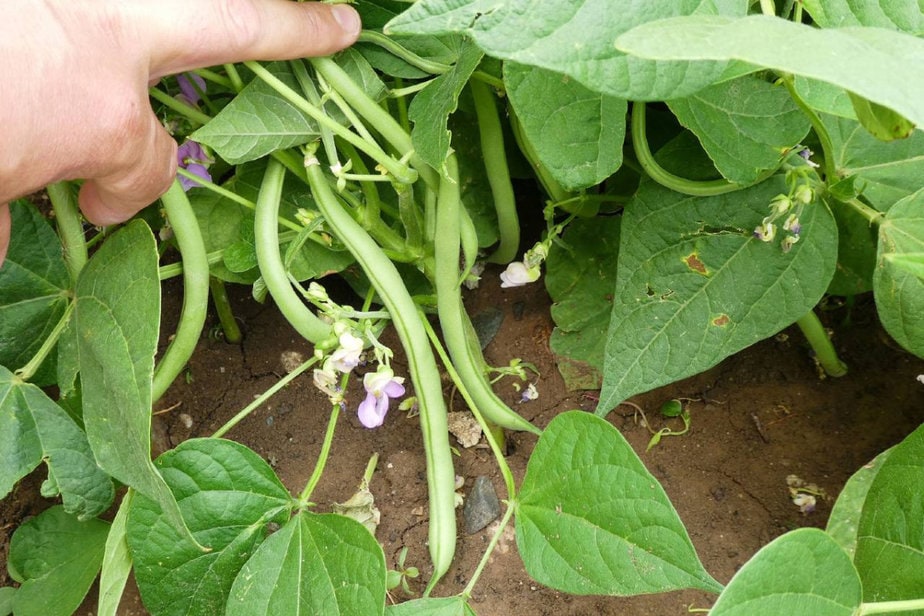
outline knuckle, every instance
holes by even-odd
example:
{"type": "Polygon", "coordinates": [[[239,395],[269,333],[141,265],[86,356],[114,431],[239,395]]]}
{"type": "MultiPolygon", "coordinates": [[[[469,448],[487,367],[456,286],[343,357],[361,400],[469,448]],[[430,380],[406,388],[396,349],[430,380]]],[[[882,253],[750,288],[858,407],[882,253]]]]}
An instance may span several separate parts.
{"type": "Polygon", "coordinates": [[[217,12],[222,29],[227,33],[229,46],[238,49],[250,49],[258,42],[261,30],[261,13],[252,0],[216,0],[217,12]]]}

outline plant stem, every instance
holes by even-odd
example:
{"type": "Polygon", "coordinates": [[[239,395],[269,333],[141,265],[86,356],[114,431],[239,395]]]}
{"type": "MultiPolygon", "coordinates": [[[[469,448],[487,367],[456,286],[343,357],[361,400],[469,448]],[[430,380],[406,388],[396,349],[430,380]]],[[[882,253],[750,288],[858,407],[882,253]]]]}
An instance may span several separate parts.
{"type": "Polygon", "coordinates": [[[856,616],[866,616],[872,614],[877,614],[903,612],[907,612],[924,609],[924,598],[892,601],[879,602],[862,603],[856,616]]]}
{"type": "Polygon", "coordinates": [[[279,253],[278,220],[279,204],[282,192],[285,170],[281,163],[271,159],[266,169],[256,205],[255,228],[255,244],[258,266],[268,290],[287,321],[305,338],[314,344],[318,344],[328,339],[333,333],[331,326],[323,322],[305,305],[292,288],[279,253]]]}
{"type": "Polygon", "coordinates": [[[669,172],[657,163],[648,145],[646,129],[646,104],[642,102],[635,102],[632,107],[631,122],[631,135],[633,147],[638,161],[647,175],[658,184],[680,193],[693,196],[714,196],[740,190],[743,186],[732,183],[723,178],[715,180],[703,181],[695,181],[677,176],[669,172]]]}
{"type": "Polygon", "coordinates": [[[414,183],[418,174],[404,164],[385,153],[377,144],[368,142],[330,118],[325,112],[312,104],[259,64],[255,62],[245,62],[244,64],[294,106],[311,117],[317,122],[365,153],[379,163],[401,183],[414,183]]]}
{"type": "Polygon", "coordinates": [[[489,561],[491,556],[513,515],[515,510],[514,505],[508,502],[506,510],[499,524],[474,572],[472,573],[471,578],[461,594],[466,597],[470,597],[471,593],[483,570],[489,561]]]}
{"type": "Polygon", "coordinates": [[[552,175],[540,159],[532,144],[524,133],[521,125],[515,113],[512,109],[509,115],[511,128],[516,142],[520,150],[529,162],[537,178],[552,201],[556,203],[566,201],[574,196],[563,188],[560,184],[552,175]]]}
{"type": "Polygon", "coordinates": [[[808,118],[822,148],[824,165],[825,181],[829,183],[834,183],[838,179],[835,159],[835,152],[831,138],[826,127],[814,109],[805,102],[795,89],[793,75],[786,74],[779,77],[793,100],[808,118]]]}
{"type": "MultiPolygon", "coordinates": [[[[299,498],[300,507],[304,508],[308,506],[310,497],[313,492],[323,473],[327,460],[329,456],[337,421],[341,410],[341,404],[333,404],[330,417],[327,426],[324,438],[313,472],[299,498]]],[[[349,374],[344,374],[341,380],[341,390],[345,390],[349,374]]]]}
{"type": "Polygon", "coordinates": [[[426,455],[430,513],[429,546],[434,572],[425,592],[427,595],[448,569],[454,556],[456,537],[454,470],[448,438],[447,413],[438,369],[416,306],[393,263],[386,257],[379,246],[342,207],[327,182],[317,160],[306,160],[306,172],[317,204],[331,228],[352,253],[369,278],[392,317],[394,325],[406,353],[411,376],[420,405],[420,420],[426,455]]]}
{"type": "Polygon", "coordinates": [[[843,204],[853,209],[867,220],[872,225],[879,225],[885,220],[885,214],[867,205],[856,198],[845,201],[838,201],[838,203],[843,204]]]}
{"type": "Polygon", "coordinates": [[[76,200],[70,182],[62,181],[47,185],[46,190],[52,205],[55,216],[57,230],[63,246],[64,257],[72,282],[76,282],[77,277],[88,259],[88,252],[82,224],[76,200]]]}
{"type": "Polygon", "coordinates": [[[847,375],[847,366],[839,358],[828,335],[814,311],[810,310],[806,315],[798,319],[797,323],[815,353],[818,362],[829,376],[838,377],[847,375]]]}
{"type": "Polygon", "coordinates": [[[39,349],[26,365],[15,371],[15,374],[24,381],[30,380],[48,356],[54,349],[61,335],[64,331],[71,318],[75,305],[75,301],[69,301],[65,310],[53,329],[45,339],[39,349]]]}
{"type": "Polygon", "coordinates": [[[493,94],[488,86],[478,81],[471,81],[469,85],[473,97],[479,129],[481,148],[486,173],[494,201],[499,230],[499,245],[487,260],[493,263],[507,264],[514,260],[519,249],[520,237],[520,227],[516,209],[516,202],[508,168],[501,124],[493,94]]]}
{"type": "Polygon", "coordinates": [[[184,295],[180,317],[175,336],[155,369],[152,387],[152,403],[158,400],[185,366],[194,351],[205,322],[208,301],[209,267],[205,248],[197,220],[186,195],[178,181],[174,180],[173,184],[161,198],[183,259],[184,295]]]}
{"type": "Polygon", "coordinates": [[[375,31],[367,30],[363,30],[360,35],[358,41],[378,45],[393,55],[424,72],[431,74],[440,74],[448,72],[452,67],[448,65],[423,58],[415,54],[384,34],[375,31]]]}
{"type": "Polygon", "coordinates": [[[232,344],[236,344],[240,343],[242,339],[242,335],[232,310],[225,285],[222,280],[214,276],[210,276],[209,282],[212,299],[214,305],[221,324],[225,340],[232,344]]]}
{"type": "Polygon", "coordinates": [[[283,377],[275,384],[264,392],[257,398],[224,424],[224,425],[212,434],[213,439],[222,437],[257,408],[267,401],[272,396],[312,366],[318,362],[318,358],[312,357],[297,368],[283,377]]]}
{"type": "Polygon", "coordinates": [[[149,88],[149,96],[161,103],[166,107],[178,113],[192,122],[203,125],[210,121],[211,117],[203,112],[168,95],[156,87],[149,88]]]}

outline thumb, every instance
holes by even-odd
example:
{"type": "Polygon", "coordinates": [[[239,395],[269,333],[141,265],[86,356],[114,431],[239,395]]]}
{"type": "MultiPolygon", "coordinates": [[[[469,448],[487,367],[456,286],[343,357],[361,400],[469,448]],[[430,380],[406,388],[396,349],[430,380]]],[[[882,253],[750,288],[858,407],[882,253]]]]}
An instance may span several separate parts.
{"type": "Polygon", "coordinates": [[[11,218],[8,204],[0,204],[0,268],[2,268],[7,252],[10,238],[11,228],[11,218]]]}
{"type": "Polygon", "coordinates": [[[97,225],[107,225],[125,221],[165,193],[176,176],[177,162],[177,144],[161,125],[152,111],[145,115],[142,121],[141,134],[135,139],[126,139],[132,146],[125,159],[105,175],[88,180],[81,188],[78,199],[81,210],[89,221],[97,225]]]}

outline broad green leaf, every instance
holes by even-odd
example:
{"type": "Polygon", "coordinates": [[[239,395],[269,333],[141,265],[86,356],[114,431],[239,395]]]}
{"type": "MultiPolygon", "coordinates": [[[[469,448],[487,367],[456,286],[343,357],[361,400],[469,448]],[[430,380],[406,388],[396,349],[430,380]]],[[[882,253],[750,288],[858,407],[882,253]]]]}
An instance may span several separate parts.
{"type": "Polygon", "coordinates": [[[604,420],[582,411],[570,411],[557,416],[543,432],[529,461],[516,509],[517,545],[527,571],[537,582],[574,594],[632,595],[688,588],[717,592],[722,588],[703,568],[682,523],[664,491],[618,431],[604,420]]]}
{"type": "Polygon", "coordinates": [[[557,356],[556,363],[569,389],[599,389],[602,379],[606,338],[613,303],[612,290],[615,286],[621,217],[614,216],[578,219],[569,225],[562,237],[562,242],[553,244],[547,262],[546,287],[553,302],[551,314],[556,326],[550,338],[550,348],[557,356]]]}
{"type": "Polygon", "coordinates": [[[725,77],[726,62],[655,62],[625,55],[614,48],[613,41],[621,34],[643,23],[673,16],[699,14],[744,16],[749,3],[743,1],[677,0],[673,2],[647,3],[642,11],[633,0],[559,0],[542,4],[540,17],[534,0],[477,0],[465,3],[458,0],[420,0],[386,26],[388,33],[423,34],[455,32],[466,33],[488,55],[570,76],[590,89],[614,96],[635,100],[662,100],[686,96],[725,77]]]}
{"type": "MultiPolygon", "coordinates": [[[[388,89],[367,60],[356,50],[348,48],[336,55],[337,62],[355,84],[359,86],[369,98],[377,102],[385,98],[388,93],[388,89]]],[[[344,118],[340,121],[345,121],[344,115],[337,109],[331,115],[336,118],[344,118]]]]}
{"type": "MultiPolygon", "coordinates": [[[[9,205],[14,232],[11,236],[7,256],[0,269],[0,364],[15,369],[23,367],[39,349],[64,313],[68,302],[70,279],[63,260],[61,245],[55,233],[34,206],[23,200],[16,200],[9,205]]],[[[52,352],[32,381],[38,385],[53,384],[55,373],[54,354],[52,352]]]]}
{"type": "Polygon", "coordinates": [[[822,616],[854,616],[861,603],[862,593],[860,579],[848,556],[834,540],[824,532],[813,528],[803,528],[785,534],[764,547],[736,573],[709,612],[710,616],[780,616],[784,614],[822,616]]]}
{"type": "Polygon", "coordinates": [[[871,291],[873,275],[876,263],[877,245],[877,228],[855,208],[835,200],[826,200],[837,222],[838,232],[838,260],[836,270],[828,289],[828,294],[849,296],[871,291]]]}
{"type": "Polygon", "coordinates": [[[822,30],[775,17],[756,15],[737,19],[721,16],[699,15],[662,20],[642,25],[618,37],[614,46],[623,52],[652,60],[719,61],[737,60],[761,67],[829,82],[898,112],[915,124],[924,125],[924,40],[903,33],[876,28],[846,28],[822,30]]]}
{"type": "Polygon", "coordinates": [[[17,592],[17,589],[12,587],[0,587],[0,616],[8,616],[13,614],[15,596],[17,592]]]}
{"type": "Polygon", "coordinates": [[[869,488],[891,451],[889,448],[877,456],[869,463],[853,474],[841,491],[833,507],[826,526],[826,531],[852,559],[856,551],[857,539],[860,518],[869,488]]]}
{"type": "MultiPolygon", "coordinates": [[[[190,135],[190,139],[206,144],[230,164],[237,164],[263,157],[276,150],[302,145],[316,138],[319,134],[316,122],[295,107],[261,79],[254,79],[208,123],[190,135]]],[[[267,69],[292,89],[300,91],[289,64],[279,62],[268,65],[267,69]]]]}
{"type": "Polygon", "coordinates": [[[915,128],[914,124],[910,122],[899,114],[885,107],[849,92],[848,94],[854,109],[857,119],[873,136],[882,141],[889,141],[908,138],[913,132],[915,128]]]}
{"type": "Polygon", "coordinates": [[[157,458],[156,464],[173,493],[195,539],[210,550],[205,552],[177,531],[158,503],[140,494],[133,495],[127,525],[127,539],[135,567],[135,578],[147,609],[155,616],[186,614],[222,614],[235,576],[266,535],[268,522],[284,523],[292,503],[291,497],[267,463],[251,450],[235,442],[218,439],[191,439],[157,458]]]}
{"type": "Polygon", "coordinates": [[[924,279],[907,267],[894,260],[906,255],[924,252],[924,191],[919,191],[900,201],[890,208],[879,228],[879,247],[876,267],[873,277],[873,290],[881,323],[888,333],[902,346],[916,355],[924,357],[924,321],[921,317],[924,312],[924,279]]]}
{"type": "Polygon", "coordinates": [[[451,70],[435,79],[423,90],[416,95],[410,105],[408,115],[414,126],[411,135],[415,150],[421,159],[436,170],[442,170],[449,152],[452,135],[447,128],[449,116],[456,110],[460,93],[483,56],[479,49],[466,41],[461,47],[458,61],[451,70]]]}
{"type": "MultiPolygon", "coordinates": [[[[201,231],[206,250],[209,254],[224,250],[241,250],[240,246],[233,248],[240,243],[246,242],[247,235],[246,226],[248,219],[252,228],[253,213],[243,206],[211,191],[193,189],[188,194],[201,231]]],[[[243,272],[238,272],[225,266],[223,254],[221,260],[217,260],[210,265],[210,274],[226,282],[252,284],[260,274],[255,267],[243,272]]],[[[236,182],[232,180],[224,186],[231,190],[236,190],[236,182]]],[[[234,261],[239,265],[242,260],[234,261]]]]}
{"type": "Polygon", "coordinates": [[[425,598],[409,601],[395,605],[390,605],[385,608],[385,616],[476,616],[475,612],[467,603],[464,597],[455,596],[443,598],[425,598]]]}
{"type": "Polygon", "coordinates": [[[858,122],[847,119],[823,115],[822,120],[829,133],[834,151],[835,164],[838,176],[844,178],[853,177],[855,185],[865,200],[880,211],[885,211],[897,201],[918,190],[921,186],[920,178],[924,175],[924,131],[917,130],[907,139],[889,142],[880,141],[868,133],[858,122]]]}
{"type": "Polygon", "coordinates": [[[715,197],[699,198],[674,193],[651,182],[643,184],[624,212],[613,310],[606,348],[604,382],[597,413],[605,414],[628,397],[706,370],[732,354],[770,336],[803,316],[821,299],[834,273],[837,242],[836,224],[824,203],[808,204],[800,217],[802,227],[801,240],[786,254],[778,242],[761,242],[752,233],[768,213],[771,198],[787,191],[783,177],[776,177],[744,190],[715,197]]]}
{"type": "MultiPolygon", "coordinates": [[[[924,587],[924,500],[920,497],[924,489],[924,425],[893,448],[869,488],[860,518],[854,562],[862,580],[864,601],[892,601],[921,598],[924,587]]],[[[912,613],[919,615],[924,612],[920,609],[912,613]]]]}
{"type": "Polygon", "coordinates": [[[326,616],[379,615],[384,614],[386,569],[382,549],[367,529],[354,520],[337,514],[315,514],[302,511],[261,545],[240,571],[228,597],[226,616],[250,616],[254,614],[285,614],[289,616],[310,616],[321,614],[326,616]]]}
{"type": "Polygon", "coordinates": [[[107,239],[82,270],[76,285],[76,307],[74,312],[83,398],[83,416],[87,437],[99,467],[117,479],[160,503],[168,512],[172,523],[179,529],[186,528],[175,500],[151,461],[151,432],[152,378],[159,333],[160,311],[160,284],[158,272],[158,254],[152,233],[143,221],[135,220],[107,239]]]}
{"type": "Polygon", "coordinates": [[[804,102],[817,111],[849,119],[856,120],[856,115],[848,93],[841,88],[826,82],[795,75],[794,86],[797,92],[804,102]]]}
{"type": "Polygon", "coordinates": [[[682,124],[696,135],[722,175],[732,182],[744,185],[752,184],[768,170],[777,168],[786,152],[806,136],[810,127],[808,120],[785,89],[754,76],[746,76],[708,87],[689,97],[669,101],[668,106],[682,124]]]}
{"type": "Polygon", "coordinates": [[[854,0],[801,0],[816,24],[825,28],[841,28],[851,26],[867,26],[900,30],[917,36],[924,35],[924,11],[919,0],[892,0],[873,2],[858,2],[854,0]]]}
{"type": "Polygon", "coordinates": [[[540,160],[558,182],[567,190],[576,191],[598,184],[614,173],[622,163],[622,143],[625,137],[626,100],[592,91],[561,74],[508,61],[504,66],[504,81],[511,104],[518,115],[525,137],[532,145],[540,160]]]}
{"type": "Polygon", "coordinates": [[[62,507],[54,506],[26,522],[15,531],[10,542],[8,569],[11,577],[21,584],[13,599],[15,616],[69,616],[78,608],[99,570],[109,525],[98,519],[80,521],[65,512],[62,507]]]}
{"type": "Polygon", "coordinates": [[[130,488],[126,493],[112,522],[107,538],[101,568],[99,587],[99,598],[97,606],[97,616],[117,616],[119,606],[124,589],[132,568],[132,561],[127,542],[127,522],[129,509],[134,493],[130,488]]]}
{"type": "Polygon", "coordinates": [[[35,385],[23,382],[7,369],[0,365],[0,498],[5,497],[19,480],[44,461],[48,467],[48,478],[42,487],[42,495],[51,497],[61,494],[65,510],[83,520],[95,517],[108,509],[114,497],[114,489],[111,479],[97,465],[86,436],[70,416],[35,385]]]}

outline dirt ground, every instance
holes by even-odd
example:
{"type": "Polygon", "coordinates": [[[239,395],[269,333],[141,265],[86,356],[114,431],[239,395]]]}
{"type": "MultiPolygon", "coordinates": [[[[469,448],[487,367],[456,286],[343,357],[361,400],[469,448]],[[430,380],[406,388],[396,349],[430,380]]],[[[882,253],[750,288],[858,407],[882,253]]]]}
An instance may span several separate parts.
{"type": "MultiPolygon", "coordinates": [[[[648,453],[643,453],[650,435],[633,409],[624,405],[608,417],[632,444],[673,501],[707,570],[723,584],[763,545],[792,528],[824,525],[835,497],[853,471],[924,422],[923,386],[915,377],[924,372],[924,363],[892,346],[876,321],[870,300],[861,298],[850,315],[844,307],[822,315],[850,372],[841,379],[820,379],[798,329],[792,328],[729,359],[704,374],[632,399],[661,427],[655,410],[671,398],[688,398],[692,424],[688,435],[666,438],[648,453]],[[785,478],[791,473],[819,486],[832,498],[820,501],[814,513],[804,514],[791,501],[785,478]]],[[[155,444],[164,449],[192,436],[207,436],[284,375],[281,356],[290,350],[309,355],[310,349],[271,307],[254,304],[245,290],[236,290],[234,304],[246,335],[240,347],[203,337],[185,380],[180,379],[156,406],[171,410],[156,417],[155,444]]],[[[382,428],[367,431],[350,412],[341,415],[327,471],[313,497],[322,512],[350,497],[373,451],[381,456],[371,487],[382,516],[377,535],[392,568],[402,548],[408,547],[407,564],[421,568],[420,583],[428,578],[426,480],[418,420],[393,409],[382,428]]],[[[516,289],[500,289],[494,271],[467,301],[471,315],[498,307],[505,315],[500,331],[484,352],[492,365],[506,365],[514,357],[537,365],[539,399],[522,403],[509,378],[498,385],[500,395],[540,428],[566,409],[594,409],[596,392],[567,392],[547,345],[550,333],[549,300],[540,284],[516,289]]],[[[471,604],[480,616],[507,614],[555,615],[684,615],[689,607],[709,608],[715,597],[697,591],[629,598],[567,596],[529,580],[518,557],[511,527],[475,589],[471,604]]],[[[324,433],[329,405],[305,375],[226,435],[247,445],[267,459],[293,494],[301,490],[311,473],[324,433]]],[[[0,505],[0,559],[5,560],[5,544],[17,524],[52,503],[37,496],[41,476],[34,473],[0,505]]],[[[457,559],[434,595],[458,593],[465,586],[490,538],[489,529],[466,536],[460,515],[457,559]]],[[[478,475],[488,475],[503,499],[503,483],[487,448],[460,449],[455,472],[465,478],[465,492],[478,475]]],[[[537,437],[525,433],[508,435],[510,467],[520,480],[537,437]]],[[[136,590],[130,583],[120,613],[129,616],[145,614],[136,590]]],[[[175,287],[168,287],[165,308],[168,330],[179,298],[175,287]]],[[[94,614],[95,588],[79,615],[94,614]]],[[[406,374],[406,365],[400,356],[394,363],[397,374],[406,374]]],[[[355,388],[347,400],[354,408],[361,398],[355,388]]],[[[3,569],[0,584],[10,584],[3,569]]]]}

